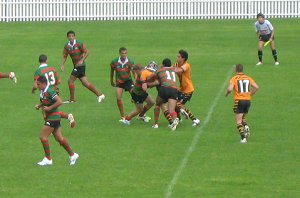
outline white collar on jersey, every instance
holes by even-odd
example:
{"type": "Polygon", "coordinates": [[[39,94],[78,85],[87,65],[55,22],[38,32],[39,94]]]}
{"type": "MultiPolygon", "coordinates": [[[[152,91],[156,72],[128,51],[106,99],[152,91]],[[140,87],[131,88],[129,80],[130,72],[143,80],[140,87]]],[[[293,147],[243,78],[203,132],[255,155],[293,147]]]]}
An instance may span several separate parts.
{"type": "Polygon", "coordinates": [[[42,89],[40,93],[40,98],[43,98],[44,94],[45,93],[46,93],[49,87],[49,85],[48,83],[46,87],[43,91],[42,89]]]}
{"type": "Polygon", "coordinates": [[[68,44],[69,46],[73,47],[76,43],[76,39],[75,38],[73,43],[72,45],[69,40],[68,44]]]}
{"type": "Polygon", "coordinates": [[[129,61],[127,57],[126,58],[124,62],[121,61],[121,57],[119,57],[118,62],[123,65],[124,65],[129,61]]]}
{"type": "Polygon", "coordinates": [[[44,63],[39,66],[40,67],[44,67],[49,66],[45,63],[44,63]]]}

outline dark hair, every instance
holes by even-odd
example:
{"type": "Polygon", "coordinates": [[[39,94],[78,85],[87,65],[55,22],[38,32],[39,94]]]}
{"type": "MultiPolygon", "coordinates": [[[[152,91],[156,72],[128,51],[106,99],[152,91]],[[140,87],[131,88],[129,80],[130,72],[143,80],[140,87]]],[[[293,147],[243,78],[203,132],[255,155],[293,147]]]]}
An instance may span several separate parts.
{"type": "Polygon", "coordinates": [[[258,13],[257,16],[258,19],[260,17],[265,18],[264,14],[260,13],[258,13]]]}
{"type": "Polygon", "coordinates": [[[243,72],[243,65],[241,64],[237,64],[236,67],[236,72],[243,72]]]}
{"type": "Polygon", "coordinates": [[[47,80],[46,76],[39,76],[37,80],[38,82],[42,83],[46,83],[47,85],[47,80]]]}
{"type": "Polygon", "coordinates": [[[188,59],[188,54],[185,50],[181,49],[182,50],[178,50],[180,51],[178,52],[182,58],[184,58],[186,62],[188,59]]]}
{"type": "Polygon", "coordinates": [[[119,53],[121,53],[122,51],[126,51],[128,50],[124,47],[120,47],[119,49],[119,53]]]}
{"type": "Polygon", "coordinates": [[[73,34],[75,37],[75,32],[72,30],[71,30],[67,32],[67,36],[68,38],[69,34],[73,34]]]}
{"type": "Polygon", "coordinates": [[[45,63],[47,60],[47,56],[43,54],[42,53],[39,57],[39,62],[41,63],[45,63]]]}
{"type": "Polygon", "coordinates": [[[171,60],[169,58],[165,58],[162,63],[164,67],[171,67],[171,60]]]}

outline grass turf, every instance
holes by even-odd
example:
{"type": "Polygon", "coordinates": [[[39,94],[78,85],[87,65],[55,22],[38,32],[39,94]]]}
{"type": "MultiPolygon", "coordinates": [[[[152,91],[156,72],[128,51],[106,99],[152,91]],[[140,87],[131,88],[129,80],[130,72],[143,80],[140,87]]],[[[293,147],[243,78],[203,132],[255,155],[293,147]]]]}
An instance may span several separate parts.
{"type": "MultiPolygon", "coordinates": [[[[298,118],[300,92],[298,88],[299,70],[297,55],[297,36],[300,31],[297,20],[289,19],[271,20],[276,29],[276,42],[281,65],[275,68],[270,49],[264,48],[264,66],[254,66],[257,60],[257,43],[251,20],[163,21],[134,21],[21,23],[0,23],[1,72],[15,71],[19,81],[15,86],[9,80],[1,79],[0,150],[1,170],[0,191],[1,197],[150,197],[166,197],[166,191],[196,133],[201,132],[200,139],[178,178],[171,193],[171,197],[299,197],[299,147],[298,118]],[[220,97],[208,123],[202,128],[191,128],[191,121],[185,120],[175,133],[170,132],[162,115],[160,128],[156,130],[152,129],[150,124],[141,123],[134,119],[131,126],[124,126],[118,123],[119,115],[116,104],[114,91],[109,82],[109,62],[118,55],[118,48],[122,46],[127,46],[131,59],[145,64],[151,60],[161,62],[163,58],[168,57],[174,61],[178,50],[184,48],[189,52],[192,69],[192,75],[196,90],[188,107],[203,121],[234,64],[241,63],[245,65],[245,72],[254,78],[261,88],[254,98],[248,119],[252,133],[247,145],[240,145],[232,111],[232,98],[220,97]],[[37,136],[43,124],[40,113],[33,108],[38,101],[38,94],[31,94],[33,73],[38,66],[38,56],[42,53],[48,54],[48,62],[59,69],[63,45],[66,41],[66,32],[71,29],[75,30],[78,39],[84,41],[91,52],[87,60],[87,75],[89,80],[107,96],[102,104],[97,104],[95,96],[76,82],[76,104],[62,105],[61,110],[74,113],[77,123],[76,128],[70,129],[66,120],[62,121],[63,133],[68,139],[74,150],[80,154],[79,162],[73,167],[69,167],[67,153],[50,137],[51,146],[54,163],[52,167],[38,167],[35,163],[43,158],[43,151],[37,136]]],[[[59,72],[62,82],[60,87],[63,100],[68,98],[67,80],[71,71],[71,62],[68,58],[64,73],[59,72]]],[[[129,94],[125,93],[123,97],[125,111],[129,113],[133,108],[129,94]]],[[[150,90],[151,96],[156,97],[155,90],[150,90]]],[[[148,114],[153,117],[152,108],[148,114]]]]}

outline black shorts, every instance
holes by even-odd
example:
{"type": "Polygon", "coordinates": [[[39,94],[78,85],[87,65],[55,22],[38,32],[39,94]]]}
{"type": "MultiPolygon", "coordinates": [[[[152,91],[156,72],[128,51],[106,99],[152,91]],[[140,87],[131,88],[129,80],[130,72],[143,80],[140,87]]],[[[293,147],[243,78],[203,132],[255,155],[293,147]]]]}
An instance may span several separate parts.
{"type": "Polygon", "coordinates": [[[74,67],[74,68],[71,73],[71,75],[72,75],[80,79],[81,78],[85,76],[85,70],[86,66],[85,65],[83,66],[74,67]]]}
{"type": "Polygon", "coordinates": [[[61,126],[60,121],[48,121],[46,120],[44,124],[45,125],[55,129],[59,128],[61,126]]]}
{"type": "Polygon", "coordinates": [[[124,89],[126,91],[130,91],[133,87],[134,86],[132,80],[128,80],[130,81],[127,81],[123,83],[117,83],[116,87],[118,87],[124,89]]]}
{"type": "Polygon", "coordinates": [[[193,92],[189,94],[186,94],[180,91],[178,91],[178,101],[182,103],[184,105],[188,100],[189,102],[192,96],[193,92]]]}
{"type": "Polygon", "coordinates": [[[131,92],[132,102],[136,104],[141,104],[145,101],[148,96],[148,93],[144,92],[143,94],[139,95],[135,94],[137,93],[131,92]]]}
{"type": "MultiPolygon", "coordinates": [[[[266,34],[268,35],[259,35],[259,41],[261,41],[266,42],[270,40],[271,36],[271,34],[266,34]]],[[[274,36],[273,39],[274,41],[274,36]]]]}
{"type": "Polygon", "coordinates": [[[178,98],[178,90],[174,88],[161,86],[159,89],[158,96],[163,99],[164,103],[165,103],[169,100],[167,99],[172,99],[177,100],[178,98]]]}
{"type": "Polygon", "coordinates": [[[249,100],[235,100],[235,101],[233,109],[234,113],[238,114],[240,113],[244,113],[244,114],[248,113],[249,109],[251,105],[251,101],[249,100]]]}

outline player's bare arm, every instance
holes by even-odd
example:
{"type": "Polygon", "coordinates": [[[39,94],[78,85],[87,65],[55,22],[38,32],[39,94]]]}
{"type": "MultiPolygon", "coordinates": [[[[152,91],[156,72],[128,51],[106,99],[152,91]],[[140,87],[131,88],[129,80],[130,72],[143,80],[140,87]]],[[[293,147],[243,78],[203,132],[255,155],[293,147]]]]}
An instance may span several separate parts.
{"type": "Polygon", "coordinates": [[[61,62],[61,67],[60,68],[63,73],[64,70],[64,65],[67,59],[68,55],[68,53],[67,55],[64,51],[63,54],[61,62]]]}
{"type": "Polygon", "coordinates": [[[230,84],[228,87],[225,95],[226,97],[233,91],[234,85],[230,84]]]}
{"type": "Polygon", "coordinates": [[[43,109],[45,111],[51,111],[51,110],[56,108],[63,104],[62,100],[61,99],[57,94],[54,98],[55,99],[55,103],[50,106],[44,106],[43,109]]]}
{"type": "Polygon", "coordinates": [[[36,81],[35,79],[34,84],[32,88],[32,92],[34,95],[35,92],[38,88],[37,83],[37,79],[36,81]]]}
{"type": "Polygon", "coordinates": [[[112,67],[110,73],[110,78],[111,86],[115,87],[116,86],[113,80],[114,76],[114,70],[112,67]]]}
{"type": "Polygon", "coordinates": [[[259,87],[256,83],[254,83],[250,86],[252,86],[251,95],[252,96],[258,91],[259,87]]]}
{"type": "Polygon", "coordinates": [[[186,66],[184,65],[181,67],[175,67],[175,73],[182,73],[186,71],[186,66]]]}
{"type": "Polygon", "coordinates": [[[79,66],[83,65],[84,60],[85,61],[89,54],[89,50],[87,49],[85,44],[83,44],[83,47],[82,52],[83,50],[82,57],[82,58],[79,62],[78,60],[77,66],[79,66]]]}

